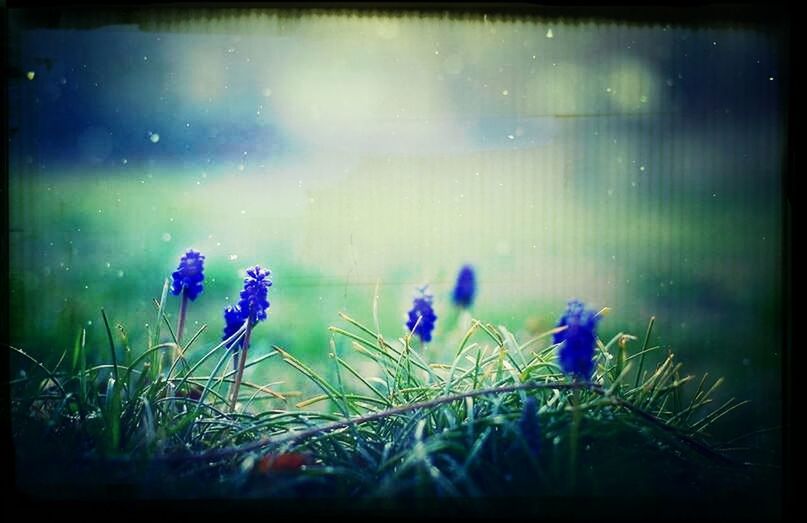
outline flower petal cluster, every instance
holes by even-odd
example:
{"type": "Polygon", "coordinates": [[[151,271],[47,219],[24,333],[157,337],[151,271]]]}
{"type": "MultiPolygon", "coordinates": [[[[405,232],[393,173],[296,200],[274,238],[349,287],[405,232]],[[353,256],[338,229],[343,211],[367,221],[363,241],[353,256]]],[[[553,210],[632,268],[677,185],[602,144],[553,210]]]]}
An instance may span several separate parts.
{"type": "Polygon", "coordinates": [[[460,270],[455,287],[452,294],[452,297],[455,304],[463,308],[468,308],[472,305],[476,290],[476,279],[473,267],[469,265],[465,265],[460,270]]]}
{"type": "Polygon", "coordinates": [[[424,342],[429,342],[432,338],[432,334],[437,318],[432,305],[433,296],[425,294],[421,289],[420,296],[414,298],[413,307],[408,313],[408,319],[406,326],[411,333],[414,328],[414,333],[424,342]]]}
{"type": "Polygon", "coordinates": [[[253,325],[267,318],[267,310],[270,305],[268,298],[268,288],[273,284],[270,279],[271,271],[262,269],[261,267],[256,265],[255,267],[247,270],[247,276],[244,280],[244,287],[240,294],[240,299],[237,305],[241,311],[244,318],[251,318],[253,325]]]}
{"type": "Polygon", "coordinates": [[[192,302],[202,292],[203,288],[204,272],[203,274],[205,256],[190,248],[181,258],[177,270],[172,273],[172,284],[171,291],[173,295],[178,295],[183,292],[192,302]]]}
{"type": "Polygon", "coordinates": [[[596,330],[599,318],[593,310],[586,310],[584,304],[578,300],[573,300],[568,303],[567,309],[559,321],[557,326],[567,326],[565,330],[554,334],[553,341],[561,344],[558,353],[559,363],[563,371],[570,375],[587,381],[591,379],[594,368],[594,358],[597,335],[596,330]]]}

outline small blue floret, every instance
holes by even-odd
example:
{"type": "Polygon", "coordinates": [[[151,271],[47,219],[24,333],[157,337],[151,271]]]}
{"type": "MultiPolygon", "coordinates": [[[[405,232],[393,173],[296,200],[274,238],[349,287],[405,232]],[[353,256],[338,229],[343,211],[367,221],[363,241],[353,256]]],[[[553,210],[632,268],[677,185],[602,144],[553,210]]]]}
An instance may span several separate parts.
{"type": "Polygon", "coordinates": [[[466,265],[461,268],[452,296],[454,303],[460,307],[464,308],[468,308],[472,305],[476,291],[476,279],[473,267],[469,265],[466,265]]]}
{"type": "MultiPolygon", "coordinates": [[[[226,340],[233,336],[241,327],[244,324],[245,318],[242,312],[238,306],[229,305],[225,307],[224,312],[225,327],[223,332],[222,341],[226,340]]],[[[239,347],[243,340],[243,339],[238,343],[239,347]]]]}

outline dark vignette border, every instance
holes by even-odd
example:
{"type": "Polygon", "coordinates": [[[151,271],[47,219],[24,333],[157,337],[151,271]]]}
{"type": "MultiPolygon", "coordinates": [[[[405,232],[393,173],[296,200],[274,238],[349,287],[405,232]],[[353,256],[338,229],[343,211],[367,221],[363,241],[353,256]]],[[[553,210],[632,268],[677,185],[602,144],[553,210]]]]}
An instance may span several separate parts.
{"type": "MultiPolygon", "coordinates": [[[[792,437],[792,260],[792,174],[796,168],[793,141],[795,106],[791,97],[793,74],[792,10],[783,3],[732,3],[718,4],[703,2],[672,5],[651,5],[622,2],[616,6],[578,4],[574,6],[533,2],[477,2],[461,3],[439,2],[166,2],[162,1],[62,2],[55,0],[7,0],[0,10],[0,25],[5,31],[0,47],[0,57],[7,72],[9,44],[17,31],[35,29],[65,29],[88,30],[110,25],[134,25],[143,31],[165,31],[179,23],[214,20],[228,28],[227,22],[233,21],[232,30],[238,32],[237,17],[266,11],[288,21],[310,15],[341,15],[355,17],[391,16],[466,21],[485,19],[492,21],[550,21],[566,25],[598,24],[648,27],[722,28],[765,32],[777,42],[780,59],[784,66],[780,90],[785,108],[781,212],[782,234],[780,279],[782,286],[782,329],[776,338],[783,344],[782,392],[783,404],[783,479],[782,506],[746,500],[734,506],[733,517],[744,519],[768,518],[775,514],[781,517],[792,500],[792,476],[794,471],[792,437]]],[[[224,500],[142,501],[126,509],[147,516],[156,509],[188,513],[223,514],[232,510],[276,517],[280,516],[321,515],[326,517],[368,515],[393,518],[418,514],[418,519],[452,516],[436,501],[401,506],[380,502],[358,510],[349,500],[273,500],[271,505],[256,501],[230,501],[224,500]]],[[[602,506],[602,500],[547,499],[541,514],[542,518],[585,519],[593,518],[629,520],[651,514],[662,520],[696,515],[702,518],[725,518],[728,514],[715,511],[723,505],[719,500],[704,500],[689,506],[686,514],[670,511],[667,503],[664,514],[654,510],[657,500],[634,500],[634,511],[609,511],[617,506],[602,506]]],[[[51,502],[22,498],[13,486],[14,461],[9,430],[3,430],[10,466],[10,496],[28,512],[70,510],[91,501],[98,508],[109,508],[127,500],[125,494],[110,498],[51,502]]],[[[4,142],[0,156],[3,175],[0,181],[0,227],[5,235],[9,232],[8,137],[8,84],[2,84],[3,105],[0,109],[4,142]]],[[[0,315],[0,343],[5,344],[9,326],[9,244],[7,235],[0,243],[0,294],[6,298],[5,308],[0,315]]],[[[2,388],[0,419],[10,425],[7,379],[2,388]]],[[[498,515],[473,510],[473,503],[469,503],[465,519],[498,515]]],[[[507,498],[501,505],[517,510],[517,500],[507,498]]],[[[2,376],[8,376],[8,358],[2,358],[2,376]]],[[[504,509],[509,518],[539,514],[523,514],[504,509]]]]}

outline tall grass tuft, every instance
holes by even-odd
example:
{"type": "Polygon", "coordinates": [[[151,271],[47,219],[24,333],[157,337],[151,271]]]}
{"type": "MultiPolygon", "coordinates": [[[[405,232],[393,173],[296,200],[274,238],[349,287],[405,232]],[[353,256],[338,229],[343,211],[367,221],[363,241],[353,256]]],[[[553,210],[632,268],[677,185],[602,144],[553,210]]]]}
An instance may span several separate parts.
{"type": "Polygon", "coordinates": [[[269,272],[257,267],[248,271],[238,308],[227,308],[224,338],[209,347],[198,346],[203,326],[192,335],[166,373],[154,372],[155,356],[180,345],[164,312],[168,281],[155,305],[157,317],[147,346],[120,361],[116,347],[128,346],[123,328],[117,338],[104,317],[109,344],[108,363],[90,364],[84,332],[77,333],[69,364],[42,362],[18,347],[9,347],[16,359],[11,383],[13,428],[23,484],[34,485],[44,477],[97,490],[121,475],[137,485],[141,496],[199,495],[280,497],[335,496],[353,500],[358,505],[380,499],[439,498],[449,505],[463,499],[495,500],[497,496],[626,495],[669,493],[692,496],[704,490],[750,486],[760,468],[737,453],[724,452],[711,430],[717,422],[746,403],[732,399],[713,408],[714,394],[722,381],[702,378],[693,394],[694,376],[682,373],[682,365],[655,345],[632,352],[627,342],[635,337],[621,331],[609,340],[599,340],[594,329],[598,315],[573,302],[556,328],[522,340],[505,328],[474,318],[458,344],[440,353],[454,355],[446,361],[430,361],[409,346],[412,333],[429,342],[436,314],[424,292],[415,301],[409,335],[391,337],[343,312],[339,323],[329,327],[332,342],[321,354],[332,370],[323,374],[317,362],[305,362],[281,346],[251,360],[247,350],[256,324],[266,317],[269,272]],[[311,394],[281,388],[281,378],[265,384],[243,380],[244,370],[275,359],[311,383],[311,394]],[[114,475],[85,474],[89,470],[115,470],[114,475]],[[237,350],[237,366],[226,365],[237,350]]]}

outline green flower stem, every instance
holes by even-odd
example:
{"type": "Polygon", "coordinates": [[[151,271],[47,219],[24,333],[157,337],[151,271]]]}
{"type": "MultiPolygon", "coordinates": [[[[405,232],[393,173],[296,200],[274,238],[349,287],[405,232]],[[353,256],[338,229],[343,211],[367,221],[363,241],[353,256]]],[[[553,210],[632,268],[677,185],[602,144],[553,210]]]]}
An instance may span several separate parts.
{"type": "Polygon", "coordinates": [[[180,344],[183,335],[186,317],[187,309],[189,301],[186,289],[183,289],[178,318],[177,331],[176,335],[177,343],[180,344]]]}
{"type": "MultiPolygon", "coordinates": [[[[174,368],[178,358],[178,354],[181,350],[181,341],[184,330],[187,310],[189,301],[186,288],[183,288],[178,317],[176,336],[176,345],[170,353],[170,365],[167,379],[170,379],[171,372],[174,368]]],[[[172,398],[175,397],[175,386],[168,380],[167,387],[167,396],[172,398]]]]}
{"type": "Polygon", "coordinates": [[[238,359],[238,370],[235,377],[232,396],[231,398],[230,411],[234,412],[243,375],[245,362],[247,358],[247,353],[251,336],[251,332],[254,325],[252,317],[250,316],[247,321],[246,331],[244,335],[243,343],[240,351],[240,356],[238,359]]]}

